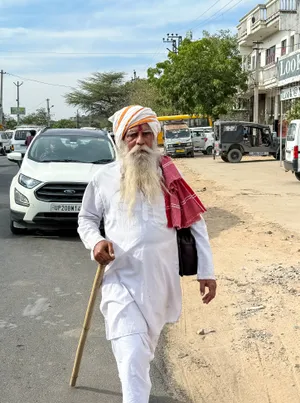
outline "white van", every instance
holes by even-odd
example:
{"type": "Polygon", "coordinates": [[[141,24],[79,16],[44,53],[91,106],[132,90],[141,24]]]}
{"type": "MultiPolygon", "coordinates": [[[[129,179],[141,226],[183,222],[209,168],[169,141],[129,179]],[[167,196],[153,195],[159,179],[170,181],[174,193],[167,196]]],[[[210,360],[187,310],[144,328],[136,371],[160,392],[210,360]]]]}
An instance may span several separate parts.
{"type": "Polygon", "coordinates": [[[42,128],[43,127],[35,126],[18,126],[15,130],[11,140],[10,143],[10,150],[13,152],[19,152],[24,156],[26,152],[26,148],[25,141],[27,136],[30,135],[30,130],[35,130],[37,134],[41,132],[42,128]]]}
{"type": "Polygon", "coordinates": [[[295,174],[296,178],[300,181],[300,120],[293,120],[289,125],[286,139],[284,167],[286,171],[291,171],[295,174]]]}

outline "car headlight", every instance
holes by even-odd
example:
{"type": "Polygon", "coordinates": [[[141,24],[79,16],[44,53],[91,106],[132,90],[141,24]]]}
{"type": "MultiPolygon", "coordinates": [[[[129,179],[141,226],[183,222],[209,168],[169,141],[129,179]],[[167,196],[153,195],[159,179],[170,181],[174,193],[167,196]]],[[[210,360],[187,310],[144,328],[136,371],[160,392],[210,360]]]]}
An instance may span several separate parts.
{"type": "Polygon", "coordinates": [[[22,206],[29,207],[30,205],[28,198],[20,192],[19,192],[15,187],[14,192],[15,203],[22,206]]]}
{"type": "Polygon", "coordinates": [[[41,182],[37,180],[26,176],[27,175],[20,174],[18,180],[19,184],[23,186],[28,189],[31,189],[35,187],[39,184],[41,183],[41,182]]]}

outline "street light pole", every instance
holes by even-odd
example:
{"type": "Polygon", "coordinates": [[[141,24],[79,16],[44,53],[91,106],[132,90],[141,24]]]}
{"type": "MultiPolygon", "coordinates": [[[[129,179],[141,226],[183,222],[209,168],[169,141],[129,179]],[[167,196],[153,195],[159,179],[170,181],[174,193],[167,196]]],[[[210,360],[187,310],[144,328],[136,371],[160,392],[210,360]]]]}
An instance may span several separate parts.
{"type": "Polygon", "coordinates": [[[20,116],[19,105],[20,107],[19,98],[19,89],[21,85],[22,87],[23,83],[24,82],[20,83],[19,82],[18,80],[16,84],[14,81],[14,84],[17,88],[17,100],[16,98],[17,106],[17,124],[19,124],[20,120],[20,116]]]}

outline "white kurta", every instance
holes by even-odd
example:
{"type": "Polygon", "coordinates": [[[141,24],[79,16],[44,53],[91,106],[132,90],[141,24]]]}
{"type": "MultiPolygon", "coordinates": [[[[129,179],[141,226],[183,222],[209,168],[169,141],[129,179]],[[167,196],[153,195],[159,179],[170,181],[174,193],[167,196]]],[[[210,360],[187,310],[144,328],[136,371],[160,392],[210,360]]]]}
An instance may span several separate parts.
{"type": "MultiPolygon", "coordinates": [[[[154,336],[159,335],[164,325],[178,320],[181,312],[181,292],[176,231],[167,227],[164,198],[163,193],[155,205],[151,205],[139,195],[131,217],[129,217],[126,205],[120,201],[120,162],[115,162],[100,169],[88,185],[83,200],[82,207],[79,217],[79,225],[78,232],[86,248],[91,250],[92,256],[95,245],[103,239],[99,231],[100,220],[104,216],[106,239],[113,243],[116,258],[106,269],[102,289],[102,299],[100,307],[105,319],[107,340],[110,340],[137,333],[147,333],[154,336]]],[[[205,223],[203,219],[192,226],[192,232],[196,240],[198,256],[198,278],[205,279],[214,279],[214,274],[211,250],[205,223]]]]}

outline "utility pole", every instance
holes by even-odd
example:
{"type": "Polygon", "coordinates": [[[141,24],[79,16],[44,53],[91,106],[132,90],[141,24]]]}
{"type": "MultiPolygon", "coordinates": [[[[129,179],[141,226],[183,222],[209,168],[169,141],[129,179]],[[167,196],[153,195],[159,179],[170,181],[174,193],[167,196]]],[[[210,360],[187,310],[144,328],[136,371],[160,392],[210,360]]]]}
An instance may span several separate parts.
{"type": "Polygon", "coordinates": [[[173,33],[171,34],[170,35],[168,32],[166,40],[165,38],[163,38],[163,42],[166,43],[172,43],[172,50],[171,50],[167,48],[170,52],[172,52],[176,54],[178,54],[178,49],[182,42],[182,36],[181,36],[177,34],[174,35],[173,33]]]}
{"type": "Polygon", "coordinates": [[[14,81],[14,84],[17,88],[17,100],[16,98],[17,106],[17,123],[18,125],[20,120],[19,105],[20,107],[19,98],[19,89],[21,85],[22,87],[23,83],[24,82],[20,83],[19,82],[18,80],[16,84],[14,81]]]}
{"type": "Polygon", "coordinates": [[[46,100],[47,104],[47,126],[50,127],[50,119],[51,121],[50,112],[50,103],[49,105],[50,99],[48,99],[46,100]]]}
{"type": "Polygon", "coordinates": [[[50,127],[51,125],[51,115],[50,111],[52,107],[53,109],[54,105],[53,106],[52,104],[50,108],[50,99],[45,100],[47,101],[47,126],[50,127]]]}
{"type": "Polygon", "coordinates": [[[76,128],[79,129],[79,110],[77,110],[76,117],[76,128]]]}
{"type": "Polygon", "coordinates": [[[3,109],[3,84],[4,74],[6,74],[2,69],[0,72],[0,125],[3,125],[3,114],[4,116],[3,109]]]}
{"type": "Polygon", "coordinates": [[[254,108],[253,115],[253,119],[254,123],[259,123],[259,81],[260,61],[260,56],[259,52],[260,48],[259,45],[263,42],[254,42],[254,46],[253,50],[255,50],[255,70],[254,91],[254,105],[253,110],[254,108]]]}

